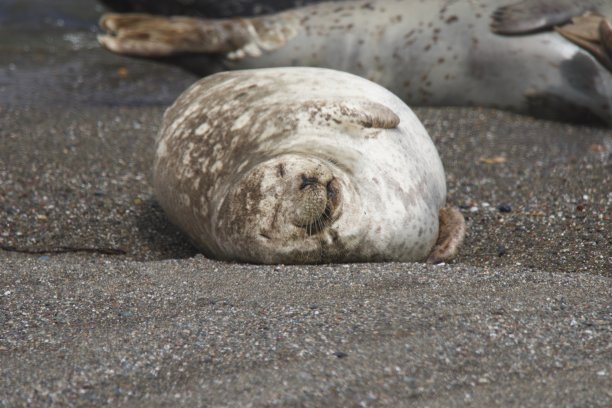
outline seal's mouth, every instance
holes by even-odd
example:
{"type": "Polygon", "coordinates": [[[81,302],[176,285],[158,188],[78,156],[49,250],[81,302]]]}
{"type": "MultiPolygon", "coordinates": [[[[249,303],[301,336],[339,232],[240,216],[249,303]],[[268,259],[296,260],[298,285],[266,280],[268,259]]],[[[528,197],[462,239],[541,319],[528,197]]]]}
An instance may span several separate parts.
{"type": "Polygon", "coordinates": [[[339,182],[334,178],[324,184],[316,177],[310,177],[302,175],[302,181],[299,188],[305,195],[305,212],[298,210],[299,215],[297,218],[296,226],[303,228],[309,236],[316,235],[332,224],[337,217],[340,195],[339,182]]]}
{"type": "Polygon", "coordinates": [[[319,233],[333,222],[334,207],[334,199],[337,194],[337,192],[330,181],[326,186],[327,200],[325,207],[323,211],[318,218],[309,224],[304,227],[306,230],[308,235],[314,235],[319,233]]]}

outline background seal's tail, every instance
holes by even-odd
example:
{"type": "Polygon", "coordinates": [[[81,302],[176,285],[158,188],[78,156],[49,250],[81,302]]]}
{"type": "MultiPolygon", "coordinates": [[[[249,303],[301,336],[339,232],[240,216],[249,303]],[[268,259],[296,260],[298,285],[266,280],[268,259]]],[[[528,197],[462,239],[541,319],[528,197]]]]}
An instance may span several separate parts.
{"type": "Polygon", "coordinates": [[[283,18],[258,17],[254,18],[210,19],[178,16],[168,17],[135,13],[110,13],[102,16],[99,24],[106,33],[98,36],[98,40],[106,49],[119,54],[143,57],[166,57],[184,54],[222,54],[229,59],[237,59],[260,56],[264,51],[276,49],[284,45],[286,41],[295,35],[297,24],[290,13],[283,13],[283,18]]]}

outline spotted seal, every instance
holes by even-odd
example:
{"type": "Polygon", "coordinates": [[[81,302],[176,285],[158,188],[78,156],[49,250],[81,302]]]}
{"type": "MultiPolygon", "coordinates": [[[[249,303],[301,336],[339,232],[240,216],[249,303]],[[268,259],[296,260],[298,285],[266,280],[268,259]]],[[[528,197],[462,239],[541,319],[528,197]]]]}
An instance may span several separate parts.
{"type": "Polygon", "coordinates": [[[383,85],[411,105],[445,106],[450,105],[495,107],[547,118],[584,122],[598,121],[612,124],[612,75],[605,61],[612,53],[609,20],[612,13],[612,2],[605,0],[530,0],[508,5],[509,0],[351,0],[322,3],[262,17],[213,20],[189,17],[165,17],[136,14],[110,14],[102,17],[101,25],[108,33],[99,37],[103,46],[114,52],[145,57],[167,58],[202,74],[209,74],[210,55],[219,55],[229,69],[238,69],[283,66],[320,66],[351,72],[383,85]],[[575,18],[589,12],[598,22],[594,30],[575,18]]]}
{"type": "Polygon", "coordinates": [[[169,218],[208,256],[218,259],[259,263],[325,263],[334,262],[448,260],[454,255],[465,231],[463,217],[457,209],[445,207],[446,191],[444,171],[436,149],[420,121],[400,99],[379,85],[348,73],[319,68],[288,67],[218,73],[200,80],[183,93],[166,112],[157,140],[154,168],[154,188],[157,199],[169,218]]]}

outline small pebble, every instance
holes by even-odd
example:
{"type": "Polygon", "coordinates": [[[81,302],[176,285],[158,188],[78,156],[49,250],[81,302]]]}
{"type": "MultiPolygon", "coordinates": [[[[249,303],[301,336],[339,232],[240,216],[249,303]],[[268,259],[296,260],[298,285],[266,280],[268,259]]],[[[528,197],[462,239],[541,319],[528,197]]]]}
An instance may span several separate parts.
{"type": "Polygon", "coordinates": [[[348,356],[348,354],[344,352],[338,351],[333,353],[335,354],[334,355],[338,358],[344,358],[348,356]]]}
{"type": "Polygon", "coordinates": [[[502,203],[497,206],[498,211],[503,213],[507,213],[512,211],[512,206],[506,203],[502,203]]]}

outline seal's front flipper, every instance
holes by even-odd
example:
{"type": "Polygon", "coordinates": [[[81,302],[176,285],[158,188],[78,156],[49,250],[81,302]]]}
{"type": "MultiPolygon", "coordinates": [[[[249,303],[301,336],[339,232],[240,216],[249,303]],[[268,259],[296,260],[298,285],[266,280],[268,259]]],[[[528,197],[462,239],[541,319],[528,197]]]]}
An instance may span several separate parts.
{"type": "Polygon", "coordinates": [[[354,99],[343,101],[330,101],[326,100],[303,103],[299,109],[305,109],[311,122],[319,121],[324,122],[326,126],[344,126],[350,124],[364,128],[381,129],[394,129],[400,124],[400,118],[391,109],[386,106],[379,103],[367,100],[354,99]]]}
{"type": "Polygon", "coordinates": [[[428,263],[437,263],[447,261],[453,259],[464,239],[466,230],[464,217],[457,208],[448,206],[439,210],[439,232],[438,239],[427,260],[428,263]]]}
{"type": "Polygon", "coordinates": [[[268,17],[245,19],[240,18],[215,20],[190,17],[169,17],[132,13],[115,14],[111,13],[101,16],[100,25],[107,33],[98,37],[99,42],[110,51],[120,54],[143,57],[165,57],[183,54],[224,54],[227,59],[239,59],[247,56],[256,57],[266,51],[281,47],[290,38],[295,35],[297,25],[290,13],[284,13],[281,17],[272,19],[268,17]]]}
{"type": "Polygon", "coordinates": [[[612,72],[612,23],[604,17],[589,13],[582,16],[573,18],[571,23],[555,28],[556,31],[572,42],[588,51],[600,61],[608,70],[612,72]]]}
{"type": "Polygon", "coordinates": [[[530,33],[550,29],[555,26],[567,23],[574,17],[581,15],[588,11],[597,11],[597,8],[604,2],[601,0],[524,0],[520,2],[499,8],[492,14],[491,30],[495,33],[503,35],[517,35],[530,33]]]}

